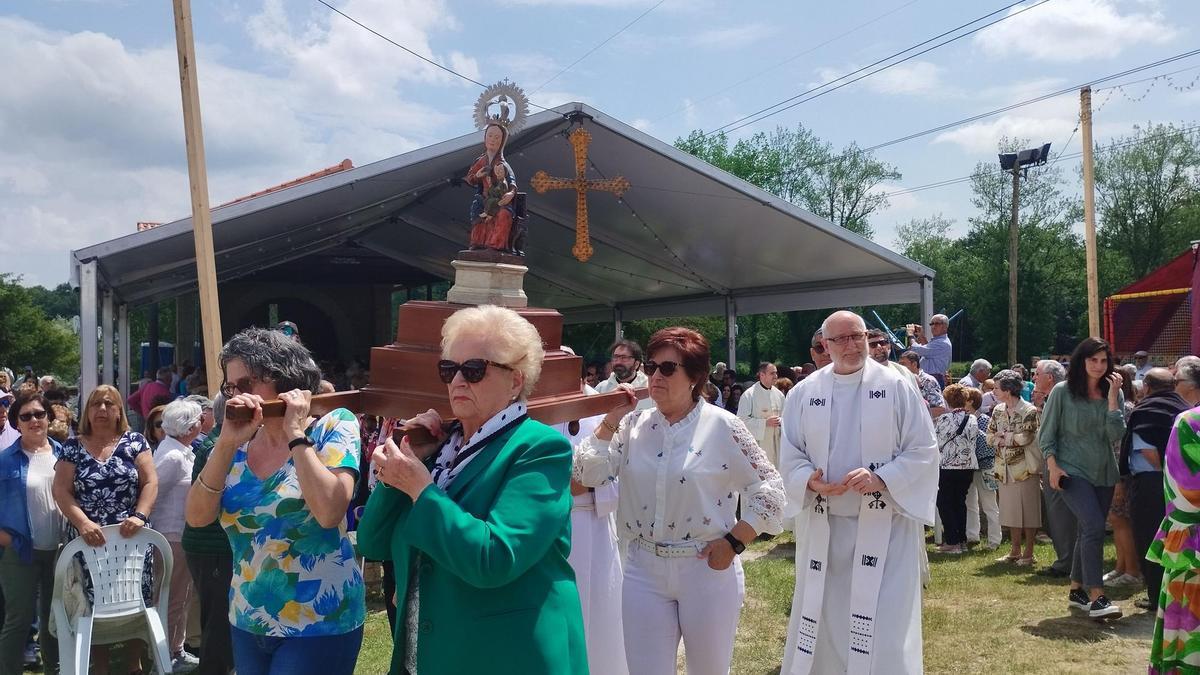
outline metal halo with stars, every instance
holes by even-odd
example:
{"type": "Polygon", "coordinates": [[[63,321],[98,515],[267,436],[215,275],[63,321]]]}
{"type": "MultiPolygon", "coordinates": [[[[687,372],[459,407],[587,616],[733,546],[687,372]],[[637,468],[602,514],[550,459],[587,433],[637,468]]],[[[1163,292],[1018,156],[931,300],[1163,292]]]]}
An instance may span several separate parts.
{"type": "Polygon", "coordinates": [[[474,114],[475,122],[478,129],[483,130],[490,124],[499,124],[507,129],[510,135],[515,134],[524,126],[529,110],[529,99],[518,85],[506,79],[488,87],[482,92],[475,105],[474,114]]]}

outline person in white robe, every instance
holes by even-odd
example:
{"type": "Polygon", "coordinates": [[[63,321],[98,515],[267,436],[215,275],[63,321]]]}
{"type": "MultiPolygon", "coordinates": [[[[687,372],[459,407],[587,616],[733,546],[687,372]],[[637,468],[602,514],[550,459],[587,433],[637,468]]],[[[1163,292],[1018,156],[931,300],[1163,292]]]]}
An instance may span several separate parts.
{"type": "Polygon", "coordinates": [[[825,319],[822,341],[834,364],[813,374],[790,391],[784,408],[781,468],[791,513],[797,514],[797,530],[796,583],[781,675],[867,673],[910,674],[923,672],[921,614],[923,527],[933,523],[938,479],[939,454],[933,426],[923,398],[900,374],[868,358],[867,332],[861,316],[842,310],[825,319]]]}
{"type": "MultiPolygon", "coordinates": [[[[567,560],[575,573],[581,604],[590,673],[628,674],[624,644],[621,607],[623,569],[614,516],[618,501],[618,488],[615,480],[595,488],[588,488],[573,480],[571,486],[573,501],[571,512],[571,549],[567,560]]],[[[600,415],[573,422],[559,424],[554,427],[569,439],[573,447],[577,447],[582,439],[594,433],[604,416],[600,415]]],[[[594,389],[584,386],[587,393],[596,393],[594,389]]]]}
{"type": "Polygon", "coordinates": [[[760,447],[777,469],[779,465],[779,447],[781,435],[781,415],[784,403],[784,395],[775,386],[778,379],[777,366],[768,362],[762,362],[757,369],[758,382],[744,391],[739,401],[737,414],[743,420],[760,447]]]}

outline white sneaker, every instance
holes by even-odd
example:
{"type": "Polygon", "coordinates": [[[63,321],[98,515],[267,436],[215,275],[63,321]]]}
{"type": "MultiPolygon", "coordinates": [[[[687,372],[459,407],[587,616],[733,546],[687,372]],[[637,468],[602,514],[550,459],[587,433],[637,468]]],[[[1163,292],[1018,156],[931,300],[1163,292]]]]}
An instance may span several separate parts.
{"type": "Polygon", "coordinates": [[[1113,570],[1103,575],[1102,582],[1106,584],[1124,575],[1124,573],[1113,570]]]}
{"type": "Polygon", "coordinates": [[[1137,586],[1142,584],[1142,579],[1127,574],[1123,574],[1115,578],[1107,581],[1105,585],[1114,587],[1127,586],[1137,586]]]}
{"type": "Polygon", "coordinates": [[[197,668],[200,662],[197,657],[185,651],[172,659],[171,670],[174,673],[184,673],[189,672],[197,668]]]}

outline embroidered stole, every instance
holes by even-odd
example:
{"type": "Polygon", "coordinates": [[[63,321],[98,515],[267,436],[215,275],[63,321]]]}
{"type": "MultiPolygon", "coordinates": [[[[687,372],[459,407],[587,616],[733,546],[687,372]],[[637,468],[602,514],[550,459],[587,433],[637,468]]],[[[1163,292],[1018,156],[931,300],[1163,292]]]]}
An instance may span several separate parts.
{"type": "MultiPolygon", "coordinates": [[[[889,546],[893,510],[891,494],[876,492],[861,496],[851,584],[848,673],[873,673],[873,645],[878,594],[889,546]]],[[[821,618],[829,553],[828,499],[818,495],[811,506],[806,556],[797,548],[797,574],[806,574],[797,638],[797,648],[790,675],[807,675],[812,669],[821,618]]],[[[892,460],[896,443],[894,418],[895,392],[888,378],[880,376],[889,372],[873,366],[868,359],[858,395],[861,399],[861,429],[862,459],[867,468],[874,470],[892,460]]],[[[824,369],[810,377],[819,377],[816,388],[807,388],[803,424],[807,454],[815,466],[828,474],[833,382],[832,369],[824,369]]]]}

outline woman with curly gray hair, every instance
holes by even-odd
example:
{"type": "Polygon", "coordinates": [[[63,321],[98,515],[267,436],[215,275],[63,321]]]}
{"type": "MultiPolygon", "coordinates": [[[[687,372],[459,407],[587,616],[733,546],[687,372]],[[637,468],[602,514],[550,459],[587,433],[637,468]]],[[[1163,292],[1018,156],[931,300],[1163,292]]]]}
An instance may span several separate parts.
{"type": "Polygon", "coordinates": [[[225,418],[220,436],[188,495],[186,521],[195,528],[210,524],[218,515],[231,545],[233,567],[229,610],[235,667],[240,675],[255,675],[278,672],[348,675],[353,671],[361,641],[365,615],[364,584],[344,519],[357,481],[361,442],[357,419],[350,411],[338,408],[312,423],[309,416],[310,401],[321,375],[307,348],[280,332],[252,327],[237,334],[223,347],[220,360],[226,381],[222,388],[231,405],[248,408],[253,414],[249,422],[225,418]],[[262,403],[277,398],[286,405],[283,417],[263,418],[262,403]]]}
{"type": "Polygon", "coordinates": [[[987,429],[987,442],[997,449],[993,472],[999,482],[1000,524],[1010,529],[1011,547],[1010,553],[998,560],[1002,562],[1013,562],[1022,566],[1032,566],[1036,532],[1041,525],[1041,498],[1039,480],[1043,459],[1036,442],[1039,420],[1037,408],[1021,397],[1024,382],[1020,374],[1012,370],[1004,370],[993,377],[996,383],[994,393],[998,402],[994,408],[987,429]]]}

